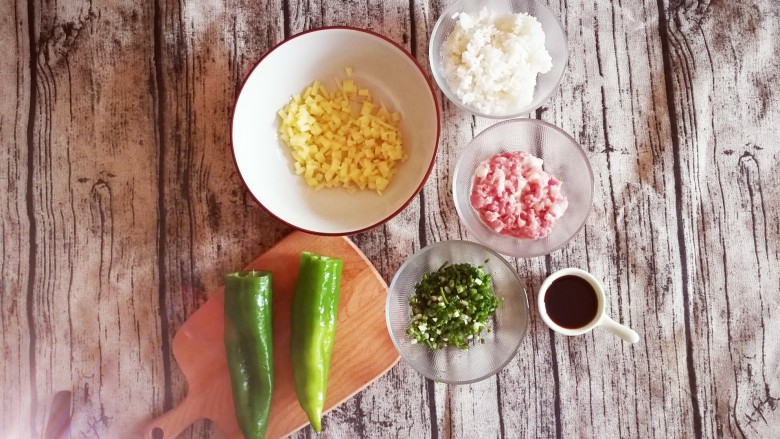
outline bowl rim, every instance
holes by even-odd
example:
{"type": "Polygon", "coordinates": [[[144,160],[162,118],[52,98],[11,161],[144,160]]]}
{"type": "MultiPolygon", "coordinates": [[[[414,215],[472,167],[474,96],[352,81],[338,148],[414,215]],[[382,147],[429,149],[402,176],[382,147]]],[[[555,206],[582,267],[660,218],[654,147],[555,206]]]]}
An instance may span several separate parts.
{"type": "Polygon", "coordinates": [[[470,106],[463,104],[451,90],[451,88],[447,83],[442,71],[442,73],[437,74],[439,69],[435,68],[434,57],[434,49],[433,45],[434,37],[440,29],[445,17],[450,17],[456,12],[461,12],[459,9],[466,0],[457,0],[448,6],[440,15],[432,29],[428,45],[428,59],[432,76],[437,85],[447,99],[458,107],[476,116],[497,120],[504,120],[516,118],[533,112],[545,105],[558,90],[562,81],[568,70],[567,68],[569,61],[569,49],[568,36],[560,19],[548,5],[538,0],[528,0],[542,9],[548,11],[555,21],[563,36],[564,50],[563,69],[555,84],[551,89],[550,93],[535,106],[529,107],[520,111],[502,115],[493,115],[481,112],[470,106]]]}
{"type": "Polygon", "coordinates": [[[402,212],[421,191],[426,183],[435,164],[441,137],[441,111],[437,96],[436,90],[431,80],[417,59],[412,54],[399,44],[386,36],[369,30],[351,26],[338,25],[313,28],[288,37],[276,44],[264,54],[260,58],[245,76],[235,97],[231,111],[230,134],[230,146],[234,165],[243,185],[251,197],[264,211],[277,220],[297,230],[319,236],[345,236],[357,234],[370,230],[387,222],[402,212]],[[436,136],[432,156],[427,170],[422,180],[411,196],[394,212],[378,222],[356,230],[350,230],[343,232],[324,232],[303,228],[279,217],[262,203],[254,194],[248,186],[239,168],[234,145],[234,127],[235,115],[238,101],[248,80],[254,72],[269,55],[288,42],[299,37],[312,33],[331,30],[345,30],[363,33],[376,37],[388,42],[412,60],[426,82],[430,90],[436,112],[436,136]]]}
{"type": "MultiPolygon", "coordinates": [[[[515,118],[498,122],[484,129],[470,140],[464,149],[473,148],[473,142],[484,134],[491,130],[496,129],[501,126],[519,123],[524,123],[537,124],[551,129],[563,135],[579,148],[580,155],[584,161],[590,178],[590,199],[587,210],[579,227],[568,238],[558,245],[550,249],[545,253],[520,256],[513,254],[508,254],[507,256],[524,259],[545,256],[559,250],[568,244],[584,228],[593,209],[593,205],[595,178],[590,160],[585,150],[580,143],[567,132],[561,128],[553,124],[540,119],[528,118],[515,118]]],[[[464,219],[464,213],[461,211],[471,206],[460,206],[460,203],[455,202],[457,181],[454,177],[455,172],[460,168],[464,159],[465,155],[462,151],[452,170],[453,175],[451,191],[456,210],[460,221],[470,233],[474,234],[472,228],[464,219]]],[[[521,239],[503,235],[504,237],[520,241],[521,239]]]]}
{"type": "Polygon", "coordinates": [[[414,258],[437,247],[458,244],[464,244],[476,247],[490,254],[492,259],[499,261],[509,269],[518,285],[522,285],[522,281],[514,267],[504,256],[492,249],[480,243],[463,239],[454,239],[435,242],[416,251],[404,261],[395,273],[388,287],[385,310],[385,318],[388,334],[395,348],[399,354],[409,366],[418,373],[428,379],[447,384],[458,385],[472,384],[481,381],[497,374],[507,366],[516,356],[523,340],[528,334],[531,316],[527,292],[525,288],[518,289],[521,293],[526,312],[526,318],[520,335],[516,344],[504,362],[491,372],[470,380],[454,380],[432,376],[424,373],[415,368],[401,349],[392,331],[390,319],[391,293],[393,287],[396,283],[401,272],[414,258]]]}

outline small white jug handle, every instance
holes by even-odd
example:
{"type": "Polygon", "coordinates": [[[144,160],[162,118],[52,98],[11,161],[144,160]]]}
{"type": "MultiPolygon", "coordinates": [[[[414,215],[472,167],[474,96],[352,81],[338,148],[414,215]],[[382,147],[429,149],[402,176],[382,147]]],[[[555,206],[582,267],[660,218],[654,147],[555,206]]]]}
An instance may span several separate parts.
{"type": "Polygon", "coordinates": [[[638,342],[640,338],[638,334],[633,330],[615,321],[608,316],[604,316],[604,317],[600,325],[604,327],[625,341],[633,344],[638,342]]]}

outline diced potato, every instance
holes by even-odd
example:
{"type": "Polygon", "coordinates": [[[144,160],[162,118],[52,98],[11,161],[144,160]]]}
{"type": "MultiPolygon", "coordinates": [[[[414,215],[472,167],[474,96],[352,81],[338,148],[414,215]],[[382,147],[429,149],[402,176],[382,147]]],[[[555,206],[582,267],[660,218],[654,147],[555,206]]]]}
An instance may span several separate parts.
{"type": "Polygon", "coordinates": [[[342,83],[342,87],[343,91],[347,94],[352,94],[356,92],[357,90],[353,80],[344,80],[342,83]]]}
{"type": "MultiPolygon", "coordinates": [[[[391,112],[383,105],[375,105],[369,89],[360,87],[351,78],[340,81],[338,89],[331,92],[319,81],[315,81],[300,95],[292,96],[290,103],[278,112],[279,122],[279,137],[290,149],[294,161],[293,168],[296,174],[302,175],[307,185],[313,188],[343,187],[351,193],[358,189],[376,190],[380,195],[389,185],[398,162],[405,160],[407,156],[403,150],[401,133],[399,129],[400,115],[396,112],[391,112]]],[[[352,67],[345,67],[346,77],[352,77],[352,67]]]]}
{"type": "Polygon", "coordinates": [[[364,101],[361,110],[361,114],[367,116],[371,114],[375,106],[370,102],[366,101],[364,101]]]}
{"type": "Polygon", "coordinates": [[[387,162],[382,161],[384,162],[379,162],[377,165],[377,169],[379,170],[382,176],[382,177],[386,177],[389,175],[390,171],[389,167],[387,163],[387,162]]]}

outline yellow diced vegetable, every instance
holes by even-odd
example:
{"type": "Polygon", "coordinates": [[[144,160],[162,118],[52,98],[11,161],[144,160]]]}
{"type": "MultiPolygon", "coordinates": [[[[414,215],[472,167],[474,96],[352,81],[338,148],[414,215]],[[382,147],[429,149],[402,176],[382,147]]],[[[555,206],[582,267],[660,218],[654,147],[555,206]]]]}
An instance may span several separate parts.
{"type": "MultiPolygon", "coordinates": [[[[358,189],[376,190],[380,195],[389,185],[397,163],[406,159],[399,128],[400,116],[397,112],[391,112],[383,105],[375,106],[369,89],[360,87],[351,78],[340,81],[336,90],[330,91],[319,81],[315,81],[300,95],[294,95],[289,103],[277,113],[279,118],[279,137],[291,150],[294,172],[302,176],[307,184],[315,189],[342,187],[351,193],[358,189]]],[[[352,67],[345,67],[346,76],[352,78],[352,67]]]]}

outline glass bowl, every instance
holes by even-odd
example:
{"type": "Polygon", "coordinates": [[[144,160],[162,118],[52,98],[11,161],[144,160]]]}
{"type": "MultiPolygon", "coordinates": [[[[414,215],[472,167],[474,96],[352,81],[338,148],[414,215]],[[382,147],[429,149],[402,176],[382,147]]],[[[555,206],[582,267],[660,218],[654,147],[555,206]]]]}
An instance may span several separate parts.
{"type": "Polygon", "coordinates": [[[559,20],[545,4],[534,0],[459,0],[450,5],[441,15],[433,29],[429,44],[429,59],[432,73],[437,84],[450,101],[469,112],[479,116],[497,119],[507,119],[530,113],[546,102],[556,90],[564,73],[568,57],[567,39],[559,20]],[[452,16],[459,12],[465,12],[471,15],[479,12],[484,6],[501,14],[518,13],[526,13],[534,17],[541,23],[545,36],[545,47],[552,60],[552,68],[548,73],[538,75],[532,102],[524,108],[504,114],[486,114],[468,105],[462,103],[446,80],[442,50],[444,43],[458,21],[452,16]]]}
{"type": "Polygon", "coordinates": [[[514,119],[495,124],[478,134],[461,154],[455,166],[453,174],[453,194],[455,207],[463,224],[479,242],[500,253],[517,257],[533,257],[546,255],[562,247],[577,234],[584,225],[592,206],[594,178],[589,161],[582,147],[568,134],[554,125],[535,119],[514,119]],[[562,182],[561,193],[568,198],[569,206],[546,237],[537,239],[521,239],[499,234],[486,226],[471,205],[470,196],[474,173],[479,164],[497,154],[511,151],[521,151],[543,159],[543,169],[562,182]]]}
{"type": "Polygon", "coordinates": [[[432,380],[452,384],[467,384],[482,380],[495,374],[507,364],[515,354],[526,331],[529,317],[528,304],[524,288],[514,270],[502,256],[481,245],[473,242],[452,240],[436,243],[423,248],[404,262],[395,275],[389,288],[386,309],[387,326],[394,345],[403,358],[419,373],[432,380]],[[412,338],[406,333],[411,318],[409,300],[414,294],[415,286],[425,274],[438,270],[445,262],[483,265],[492,278],[494,295],[502,299],[502,303],[497,310],[492,323],[492,333],[483,332],[485,344],[475,343],[467,351],[449,347],[437,350],[411,343],[412,338]]]}

